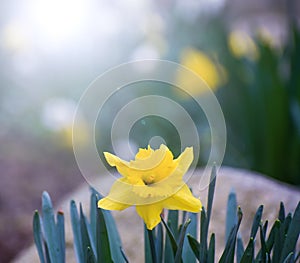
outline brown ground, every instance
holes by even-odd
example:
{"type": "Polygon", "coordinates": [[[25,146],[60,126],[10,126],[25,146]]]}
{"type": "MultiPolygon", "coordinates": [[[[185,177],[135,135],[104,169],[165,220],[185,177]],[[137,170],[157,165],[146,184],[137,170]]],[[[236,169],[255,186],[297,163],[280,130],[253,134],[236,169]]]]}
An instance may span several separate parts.
{"type": "Polygon", "coordinates": [[[51,195],[53,202],[56,202],[78,185],[84,182],[77,167],[72,150],[65,150],[57,145],[51,145],[49,148],[49,143],[44,145],[39,145],[33,140],[21,138],[13,139],[1,139],[0,158],[1,189],[0,194],[0,262],[10,262],[20,251],[28,246],[33,242],[32,233],[32,218],[34,210],[40,210],[41,204],[40,198],[43,190],[47,190],[51,195]]]}

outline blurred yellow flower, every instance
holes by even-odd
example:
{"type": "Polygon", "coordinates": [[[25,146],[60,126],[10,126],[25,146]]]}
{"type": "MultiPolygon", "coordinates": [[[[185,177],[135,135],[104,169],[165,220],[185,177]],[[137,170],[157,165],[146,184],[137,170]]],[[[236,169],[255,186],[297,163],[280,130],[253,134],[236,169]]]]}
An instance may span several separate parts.
{"type": "MultiPolygon", "coordinates": [[[[225,79],[226,73],[220,64],[215,63],[204,53],[196,49],[192,48],[187,48],[182,51],[181,57],[181,64],[198,75],[202,80],[204,80],[210,89],[215,90],[219,85],[223,83],[225,79]]],[[[207,87],[204,82],[202,85],[201,82],[197,81],[189,76],[186,72],[180,71],[177,77],[177,82],[179,87],[183,88],[192,95],[200,95],[206,91],[207,91],[207,87]]]]}
{"type": "Polygon", "coordinates": [[[270,31],[270,30],[265,27],[259,27],[257,31],[257,35],[260,41],[261,41],[265,44],[272,48],[276,48],[276,44],[278,48],[278,42],[274,36],[270,31]]]}
{"type": "Polygon", "coordinates": [[[240,30],[235,30],[230,33],[228,37],[228,44],[230,52],[236,57],[239,58],[245,57],[253,61],[258,59],[259,53],[256,45],[252,38],[245,32],[240,30]]]}
{"type": "Polygon", "coordinates": [[[134,205],[138,214],[144,221],[148,229],[153,229],[161,220],[160,215],[164,208],[174,210],[183,210],[193,212],[200,212],[202,205],[200,200],[194,197],[188,187],[184,182],[182,177],[187,171],[193,159],[193,151],[192,147],[186,148],[182,154],[177,159],[173,159],[173,154],[165,145],[161,145],[159,149],[153,150],[149,145],[147,149],[140,149],[133,160],[129,162],[123,160],[112,154],[105,152],[104,154],[109,165],[116,167],[118,171],[123,177],[117,180],[113,185],[108,196],[102,199],[98,203],[98,207],[109,210],[122,210],[134,205]]]}

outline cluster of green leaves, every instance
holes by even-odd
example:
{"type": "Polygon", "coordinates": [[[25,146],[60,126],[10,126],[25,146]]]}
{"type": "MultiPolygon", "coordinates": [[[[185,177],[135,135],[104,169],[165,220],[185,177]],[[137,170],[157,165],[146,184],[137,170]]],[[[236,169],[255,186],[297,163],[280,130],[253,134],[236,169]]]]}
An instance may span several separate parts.
{"type": "MultiPolygon", "coordinates": [[[[241,208],[237,206],[236,196],[234,192],[230,192],[228,200],[226,222],[226,243],[222,254],[219,260],[220,263],[233,263],[235,259],[239,263],[296,263],[300,258],[300,251],[296,251],[300,230],[300,201],[293,215],[290,213],[286,215],[283,203],[281,203],[278,218],[268,232],[268,221],[262,222],[263,205],[259,207],[254,217],[250,232],[250,238],[245,247],[239,229],[243,215],[241,208]],[[259,231],[260,248],[255,253],[256,243],[256,237],[259,231]]],[[[207,206],[201,210],[200,219],[198,214],[174,211],[169,211],[166,217],[162,216],[162,222],[153,230],[144,229],[145,263],[151,263],[172,262],[176,263],[187,262],[192,263],[198,261],[202,263],[214,263],[216,259],[215,242],[216,238],[214,232],[209,236],[209,227],[212,210],[216,179],[216,170],[214,167],[211,174],[211,182],[208,193],[207,206]]],[[[110,212],[97,208],[97,203],[101,196],[92,188],[89,221],[84,213],[81,205],[77,208],[76,203],[72,200],[70,204],[71,221],[74,239],[74,249],[76,257],[78,263],[84,263],[129,262],[123,250],[117,227],[110,212]]],[[[55,220],[52,204],[48,193],[44,192],[42,196],[42,216],[36,211],[33,218],[33,227],[34,239],[41,263],[65,263],[65,246],[64,216],[62,212],[58,212],[55,220]]]]}
{"type": "Polygon", "coordinates": [[[287,29],[287,38],[280,48],[274,46],[258,34],[254,40],[259,56],[255,61],[245,57],[235,57],[230,51],[228,44],[228,30],[220,26],[218,43],[222,43],[222,48],[218,48],[220,61],[227,70],[227,83],[217,91],[217,96],[222,108],[226,122],[229,141],[224,163],[231,166],[237,166],[255,170],[286,182],[299,185],[300,181],[299,173],[300,169],[299,163],[300,149],[300,94],[299,90],[300,54],[300,29],[293,24],[287,29]]]}
{"type": "MultiPolygon", "coordinates": [[[[285,212],[284,204],[281,202],[278,218],[273,225],[267,237],[268,221],[262,222],[263,204],[258,208],[254,217],[250,232],[250,238],[246,247],[244,246],[241,235],[238,231],[242,220],[243,214],[241,208],[237,206],[236,194],[231,192],[228,198],[226,222],[226,244],[220,259],[219,260],[220,263],[233,263],[236,256],[236,262],[241,263],[291,263],[298,262],[300,255],[300,251],[296,253],[296,248],[300,230],[300,202],[298,203],[293,216],[290,212],[286,217],[285,212]],[[259,251],[255,254],[256,237],[258,230],[260,234],[260,246],[259,251]]],[[[213,198],[214,193],[215,177],[209,187],[207,210],[207,214],[203,208],[200,218],[201,225],[200,234],[200,244],[195,237],[188,235],[188,240],[193,251],[198,260],[202,263],[211,263],[215,262],[215,233],[211,234],[209,245],[207,248],[207,236],[213,198]]]]}
{"type": "MultiPolygon", "coordinates": [[[[222,254],[218,262],[223,263],[233,263],[235,258],[237,263],[287,263],[298,262],[300,255],[300,251],[295,255],[295,251],[300,231],[300,202],[298,205],[293,216],[290,212],[286,217],[283,203],[281,203],[278,218],[273,225],[267,237],[268,221],[262,222],[263,206],[259,207],[254,217],[250,232],[250,238],[245,249],[239,229],[243,215],[241,208],[237,206],[236,193],[230,192],[228,199],[226,221],[226,243],[222,254]],[[256,234],[259,230],[260,236],[260,246],[259,251],[255,253],[256,234]]],[[[212,233],[208,240],[208,234],[214,194],[216,178],[215,167],[212,172],[211,183],[209,187],[207,207],[202,209],[199,221],[198,214],[188,213],[183,213],[183,220],[179,223],[178,211],[169,211],[167,224],[163,219],[162,221],[166,230],[165,243],[162,242],[163,238],[162,227],[160,224],[156,229],[156,236],[145,235],[146,244],[145,245],[145,262],[150,263],[173,262],[177,263],[184,262],[196,262],[196,258],[201,263],[215,263],[215,233],[212,233]],[[200,237],[198,242],[197,234],[198,223],[200,223],[200,237]],[[151,239],[153,239],[154,246],[149,246],[151,239]]]]}
{"type": "MultiPolygon", "coordinates": [[[[119,234],[114,220],[110,212],[97,208],[97,203],[101,195],[93,189],[91,189],[90,216],[89,221],[84,212],[80,203],[79,210],[74,200],[70,201],[70,214],[74,240],[73,240],[76,259],[78,263],[89,263],[128,262],[128,261],[123,251],[119,234]]],[[[58,212],[56,223],[54,216],[53,209],[50,197],[46,191],[42,196],[42,216],[36,211],[34,215],[33,224],[34,239],[41,263],[65,263],[65,245],[64,222],[64,216],[62,212],[58,212]]]]}

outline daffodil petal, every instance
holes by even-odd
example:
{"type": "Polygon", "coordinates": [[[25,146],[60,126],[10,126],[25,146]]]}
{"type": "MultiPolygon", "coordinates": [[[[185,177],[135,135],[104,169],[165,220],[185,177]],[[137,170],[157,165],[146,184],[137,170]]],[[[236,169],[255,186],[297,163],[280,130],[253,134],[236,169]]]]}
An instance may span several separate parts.
{"type": "Polygon", "coordinates": [[[200,199],[194,197],[191,192],[187,185],[185,184],[177,193],[166,199],[162,201],[163,205],[163,207],[172,210],[182,210],[196,213],[200,211],[202,207],[202,205],[200,199]]]}
{"type": "Polygon", "coordinates": [[[98,201],[98,207],[103,209],[110,210],[123,210],[129,207],[130,205],[123,204],[118,202],[116,202],[108,198],[102,198],[102,199],[98,201]]]}
{"type": "Polygon", "coordinates": [[[147,229],[152,230],[155,226],[159,224],[161,220],[160,215],[162,212],[163,208],[160,202],[150,205],[136,206],[136,210],[138,214],[144,221],[147,227],[147,229]]]}
{"type": "Polygon", "coordinates": [[[114,166],[113,167],[121,164],[124,165],[129,165],[129,163],[112,154],[108,152],[104,152],[104,157],[105,155],[106,160],[110,166],[114,166]]]}
{"type": "Polygon", "coordinates": [[[129,166],[129,162],[125,161],[114,155],[110,153],[106,152],[104,152],[104,157],[105,155],[106,160],[110,166],[115,167],[121,175],[125,177],[129,177],[131,173],[131,170],[129,166]]]}

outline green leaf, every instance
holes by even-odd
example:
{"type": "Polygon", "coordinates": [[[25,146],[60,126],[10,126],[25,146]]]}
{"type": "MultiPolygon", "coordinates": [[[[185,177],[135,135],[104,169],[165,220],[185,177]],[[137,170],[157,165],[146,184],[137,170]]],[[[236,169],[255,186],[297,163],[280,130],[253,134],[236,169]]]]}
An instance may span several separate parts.
{"type": "Polygon", "coordinates": [[[93,244],[96,244],[96,227],[98,223],[97,220],[97,204],[98,200],[95,193],[92,191],[90,199],[90,221],[91,237],[93,244]]]}
{"type": "MultiPolygon", "coordinates": [[[[185,239],[183,244],[182,255],[183,262],[187,262],[192,263],[196,262],[196,259],[190,247],[188,240],[187,235],[185,235],[185,239]]],[[[189,213],[189,217],[191,221],[187,228],[186,233],[191,235],[192,236],[196,236],[197,234],[197,230],[198,214],[196,213],[189,213]]]]}
{"type": "Polygon", "coordinates": [[[53,209],[51,199],[48,193],[47,192],[43,192],[42,197],[42,201],[43,223],[43,227],[46,241],[49,252],[49,256],[51,261],[51,263],[58,263],[62,262],[62,252],[60,248],[60,244],[54,217],[53,209]]]}
{"type": "Polygon", "coordinates": [[[205,263],[207,258],[207,240],[208,232],[207,223],[207,219],[206,212],[204,207],[202,207],[200,219],[200,249],[199,253],[200,261],[201,262],[205,263]]]}
{"type": "MultiPolygon", "coordinates": [[[[90,248],[91,250],[91,244],[89,235],[87,227],[87,221],[85,216],[83,213],[82,206],[80,203],[80,229],[82,241],[83,252],[84,258],[84,262],[87,262],[89,256],[88,253],[88,249],[86,248],[90,248]]],[[[94,254],[92,250],[90,252],[94,254]]]]}
{"type": "Polygon", "coordinates": [[[227,207],[226,220],[226,229],[225,238],[225,242],[228,240],[230,232],[237,222],[237,217],[236,213],[237,209],[237,203],[235,191],[232,189],[228,197],[227,207]]]}
{"type": "Polygon", "coordinates": [[[194,254],[199,261],[200,261],[200,245],[198,241],[193,237],[191,235],[187,234],[187,237],[191,248],[194,254]]]}
{"type": "Polygon", "coordinates": [[[150,245],[150,239],[149,241],[148,231],[145,224],[144,225],[144,251],[145,259],[145,263],[152,263],[152,253],[150,245]]]}
{"type": "Polygon", "coordinates": [[[178,226],[179,222],[179,217],[178,210],[169,210],[168,212],[168,216],[167,221],[170,228],[175,238],[175,240],[177,240],[179,236],[178,226]]]}
{"type": "Polygon", "coordinates": [[[80,222],[78,212],[75,201],[73,200],[71,200],[70,205],[70,212],[71,222],[73,234],[74,245],[74,249],[77,261],[78,263],[84,262],[83,248],[81,235],[80,226],[80,222]]]}
{"type": "Polygon", "coordinates": [[[168,235],[168,234],[165,235],[165,239],[164,256],[164,261],[162,262],[167,262],[174,263],[174,254],[170,239],[168,235]]]}
{"type": "MultiPolygon", "coordinates": [[[[122,245],[119,233],[114,219],[109,210],[102,210],[106,224],[110,245],[110,247],[115,249],[111,249],[111,253],[112,259],[115,262],[126,262],[127,258],[122,248],[122,245]]],[[[98,202],[103,196],[93,188],[91,186],[92,195],[96,195],[95,196],[97,200],[96,203],[96,206],[98,202]]],[[[97,207],[94,209],[97,211],[97,207]]],[[[91,223],[92,225],[92,221],[91,219],[91,223]]],[[[98,224],[98,222],[95,223],[98,224]]]]}
{"type": "Polygon", "coordinates": [[[292,252],[291,251],[285,259],[284,259],[283,263],[294,263],[295,262],[294,259],[294,253],[292,252]]]}
{"type": "Polygon", "coordinates": [[[260,225],[263,211],[263,205],[262,205],[257,209],[252,225],[250,237],[253,237],[255,239],[259,226],[260,225]]]}
{"type": "Polygon", "coordinates": [[[228,239],[226,243],[225,248],[221,257],[219,263],[233,263],[234,261],[234,256],[236,241],[237,233],[242,219],[242,215],[243,215],[241,210],[239,206],[238,209],[237,216],[238,220],[237,223],[232,229],[229,235],[228,239]]]}
{"type": "Polygon", "coordinates": [[[274,244],[275,237],[275,233],[279,228],[278,224],[275,222],[277,222],[276,220],[272,227],[267,240],[266,243],[266,247],[267,251],[271,252],[271,250],[274,244]]]}
{"type": "Polygon", "coordinates": [[[122,252],[122,245],[119,233],[114,219],[110,212],[111,211],[103,210],[102,210],[105,220],[109,238],[110,243],[110,247],[113,248],[115,248],[111,250],[112,258],[114,262],[124,262],[124,252],[122,252]],[[118,249],[114,249],[116,248],[118,248],[118,249]]]}
{"type": "MultiPolygon", "coordinates": [[[[280,221],[277,219],[274,223],[269,234],[268,238],[266,242],[266,252],[267,250],[270,255],[273,246],[274,244],[275,239],[276,231],[279,231],[280,225],[280,221]]],[[[261,257],[262,251],[262,249],[260,249],[256,257],[256,261],[259,261],[261,257]]]]}
{"type": "Polygon", "coordinates": [[[149,262],[156,263],[157,261],[157,257],[155,256],[157,256],[155,248],[155,243],[154,230],[145,229],[147,230],[147,234],[148,234],[147,236],[149,240],[150,249],[151,253],[151,261],[149,262]]]}
{"type": "Polygon", "coordinates": [[[34,240],[38,253],[40,260],[41,263],[45,263],[45,259],[44,254],[42,243],[42,234],[40,222],[40,219],[38,211],[36,210],[34,214],[33,221],[33,228],[34,240]]]}
{"type": "Polygon", "coordinates": [[[283,228],[282,230],[283,232],[284,237],[286,233],[287,233],[291,223],[292,219],[292,215],[293,214],[289,213],[283,222],[283,228]]]}
{"type": "Polygon", "coordinates": [[[278,218],[281,222],[283,222],[285,218],[285,208],[283,202],[280,202],[280,207],[279,211],[278,218]]]}
{"type": "Polygon", "coordinates": [[[286,258],[289,254],[290,253],[294,251],[297,241],[299,237],[300,229],[300,202],[299,202],[294,213],[292,220],[290,223],[287,234],[285,240],[282,253],[281,256],[281,261],[286,258]]]}
{"type": "Polygon", "coordinates": [[[96,260],[93,252],[91,248],[92,247],[87,247],[87,251],[86,252],[87,258],[85,262],[88,263],[96,263],[96,260]]]}
{"type": "Polygon", "coordinates": [[[214,232],[211,236],[210,243],[209,241],[209,246],[207,256],[207,263],[214,263],[215,251],[215,236],[214,232]]]}
{"type": "Polygon", "coordinates": [[[163,232],[162,225],[161,223],[157,225],[156,229],[156,233],[155,246],[157,257],[157,262],[163,262],[163,232]]]}
{"type": "Polygon", "coordinates": [[[207,228],[209,228],[209,225],[211,216],[213,201],[215,191],[215,187],[217,176],[216,168],[215,164],[212,168],[212,171],[210,177],[210,181],[208,193],[207,206],[207,228]]]}
{"type": "Polygon", "coordinates": [[[254,239],[251,237],[249,242],[241,259],[240,263],[252,263],[254,258],[254,239]]]}
{"type": "Polygon", "coordinates": [[[98,208],[97,211],[97,222],[98,222],[96,226],[96,238],[97,242],[96,243],[97,259],[97,263],[106,263],[113,262],[111,254],[110,244],[107,229],[106,223],[102,209],[98,208]]]}
{"type": "Polygon", "coordinates": [[[59,239],[59,244],[61,252],[61,256],[62,262],[65,262],[65,236],[64,219],[64,215],[62,211],[59,211],[57,214],[57,231],[59,239]]]}
{"type": "Polygon", "coordinates": [[[265,263],[266,263],[266,259],[268,258],[268,255],[266,247],[265,237],[265,233],[264,233],[262,225],[260,224],[259,228],[260,230],[260,234],[261,248],[260,261],[258,262],[265,263]]]}
{"type": "Polygon", "coordinates": [[[237,250],[236,254],[237,260],[238,263],[240,262],[242,257],[244,253],[244,248],[242,239],[240,235],[238,235],[237,240],[237,250]]]}
{"type": "Polygon", "coordinates": [[[295,261],[293,262],[298,262],[298,261],[300,258],[300,250],[295,258],[295,261]]]}
{"type": "Polygon", "coordinates": [[[182,260],[182,253],[183,245],[185,238],[185,236],[187,228],[191,221],[192,220],[188,219],[183,226],[182,230],[180,234],[179,241],[177,246],[178,248],[176,252],[175,259],[175,263],[180,263],[182,260]]]}
{"type": "Polygon", "coordinates": [[[167,237],[169,238],[173,252],[174,257],[175,256],[177,251],[177,244],[174,236],[170,228],[166,223],[162,217],[161,218],[162,222],[165,228],[167,233],[167,237]]]}
{"type": "Polygon", "coordinates": [[[274,243],[272,259],[272,263],[279,263],[280,258],[280,254],[282,250],[281,229],[283,228],[282,223],[278,220],[276,220],[275,223],[274,243]]]}

